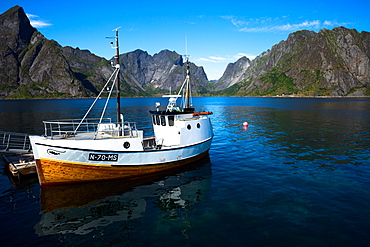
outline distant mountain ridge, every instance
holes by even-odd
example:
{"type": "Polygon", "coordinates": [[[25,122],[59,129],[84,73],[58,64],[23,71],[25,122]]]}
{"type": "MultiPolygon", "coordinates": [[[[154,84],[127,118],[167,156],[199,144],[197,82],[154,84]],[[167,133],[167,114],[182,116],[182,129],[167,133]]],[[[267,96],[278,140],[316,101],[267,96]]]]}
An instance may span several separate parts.
{"type": "MultiPolygon", "coordinates": [[[[32,27],[23,9],[23,8],[16,6],[0,15],[0,98],[20,98],[91,97],[96,95],[102,88],[113,70],[109,61],[93,54],[89,51],[76,48],[60,46],[56,41],[47,39],[36,29],[32,27]]],[[[144,95],[148,96],[161,90],[168,91],[171,87],[174,91],[185,79],[185,67],[179,54],[166,50],[152,56],[143,51],[138,50],[120,55],[121,63],[123,70],[121,74],[121,96],[135,96],[144,95]]],[[[208,80],[202,67],[198,67],[191,63],[192,80],[197,84],[192,88],[199,92],[206,92],[208,80]]]]}
{"type": "MultiPolygon", "coordinates": [[[[138,50],[120,55],[120,61],[122,65],[122,74],[126,75],[129,79],[134,82],[146,91],[150,93],[154,93],[163,90],[175,90],[179,88],[185,79],[186,73],[186,68],[182,56],[173,51],[165,50],[151,56],[146,51],[138,50]]],[[[199,67],[192,63],[190,63],[190,71],[192,82],[193,90],[199,93],[203,93],[208,91],[208,80],[203,68],[199,67]]]]}
{"type": "MultiPolygon", "coordinates": [[[[193,94],[204,95],[274,96],[279,95],[318,96],[370,96],[370,32],[360,32],[353,29],[339,27],[331,30],[324,29],[317,32],[304,30],[291,33],[287,39],[277,44],[251,61],[246,56],[228,65],[222,77],[217,81],[209,81],[203,69],[190,62],[192,88],[193,94]]],[[[113,70],[109,61],[93,54],[89,51],[70,47],[63,47],[53,40],[48,40],[36,29],[32,27],[23,9],[17,5],[0,15],[0,98],[50,98],[93,97],[100,91],[113,70]]],[[[145,51],[137,50],[120,55],[121,69],[121,96],[151,96],[178,90],[185,77],[185,66],[182,56],[174,51],[164,50],[152,56],[145,51]]]]}
{"type": "Polygon", "coordinates": [[[238,74],[241,71],[239,67],[226,71],[222,78],[226,76],[226,72],[230,75],[236,74],[238,75],[227,79],[219,88],[228,88],[220,92],[232,95],[254,95],[258,96],[271,95],[288,95],[327,96],[370,96],[370,32],[364,32],[358,33],[356,30],[339,27],[332,30],[324,29],[318,32],[304,30],[295,32],[290,34],[287,40],[282,41],[250,62],[242,58],[238,60],[235,64],[243,64],[248,67],[242,75],[238,74]],[[233,80],[240,81],[228,87],[233,80]]]}

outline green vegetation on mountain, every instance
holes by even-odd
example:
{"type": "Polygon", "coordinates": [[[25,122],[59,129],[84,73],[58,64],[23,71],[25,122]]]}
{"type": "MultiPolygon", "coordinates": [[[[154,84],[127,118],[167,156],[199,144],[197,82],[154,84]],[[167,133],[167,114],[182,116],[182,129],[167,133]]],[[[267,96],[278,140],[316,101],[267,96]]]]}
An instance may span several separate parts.
{"type": "MultiPolygon", "coordinates": [[[[343,27],[339,27],[332,30],[322,30],[318,33],[304,30],[293,33],[289,35],[288,39],[272,47],[272,49],[262,54],[252,61],[245,61],[248,66],[241,78],[238,74],[239,82],[224,90],[220,91],[220,94],[229,95],[269,96],[280,95],[315,96],[369,96],[370,76],[370,33],[366,32],[359,33],[355,30],[347,29],[343,27]]],[[[228,74],[236,73],[228,70],[228,74]]],[[[229,78],[230,81],[235,78],[229,78]]]]}
{"type": "MultiPolygon", "coordinates": [[[[223,75],[217,82],[209,81],[202,67],[190,63],[193,96],[219,95],[234,96],[269,96],[284,95],[307,96],[370,96],[370,32],[360,32],[353,29],[339,27],[332,30],[323,29],[318,32],[303,30],[292,33],[288,37],[251,61],[244,57],[228,65],[223,75]]],[[[103,87],[113,70],[109,61],[93,54],[89,51],[70,47],[62,47],[56,41],[47,39],[36,29],[32,27],[23,9],[17,5],[0,15],[0,98],[18,99],[33,98],[66,98],[95,97],[103,87]]],[[[121,71],[121,96],[153,96],[178,91],[185,78],[186,67],[182,56],[173,51],[165,50],[153,55],[139,49],[120,55],[121,71]]]]}

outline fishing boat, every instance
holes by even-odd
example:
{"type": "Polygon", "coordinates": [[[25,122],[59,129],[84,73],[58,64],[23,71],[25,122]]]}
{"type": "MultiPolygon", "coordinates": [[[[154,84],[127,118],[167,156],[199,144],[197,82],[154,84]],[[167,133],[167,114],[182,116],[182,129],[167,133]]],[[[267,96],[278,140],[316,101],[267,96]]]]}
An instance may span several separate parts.
{"type": "Polygon", "coordinates": [[[43,136],[30,136],[31,144],[35,159],[39,181],[41,186],[119,179],[128,178],[136,178],[175,169],[198,160],[207,155],[210,148],[213,136],[212,126],[209,116],[213,112],[196,112],[191,103],[189,56],[186,56],[186,77],[177,94],[162,96],[168,99],[168,105],[162,108],[159,102],[155,102],[155,110],[148,112],[150,113],[154,136],[145,137],[143,130],[137,129],[136,123],[124,121],[121,111],[120,94],[120,73],[118,29],[115,29],[115,46],[116,52],[114,70],[101,92],[97,96],[84,116],[80,119],[70,119],[43,121],[45,132],[43,136]],[[88,118],[89,114],[104,92],[108,95],[100,118],[88,118]],[[107,105],[113,93],[116,93],[117,104],[117,116],[115,121],[105,116],[107,105]]]}

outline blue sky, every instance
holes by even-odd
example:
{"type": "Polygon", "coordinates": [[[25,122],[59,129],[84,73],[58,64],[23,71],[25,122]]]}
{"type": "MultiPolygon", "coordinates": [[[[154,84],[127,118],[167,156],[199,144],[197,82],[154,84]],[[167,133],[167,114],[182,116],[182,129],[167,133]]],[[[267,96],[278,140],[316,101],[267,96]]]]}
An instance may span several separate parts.
{"type": "Polygon", "coordinates": [[[71,46],[75,48],[86,49],[97,55],[109,59],[114,55],[114,51],[105,37],[114,35],[113,29],[120,27],[120,53],[141,49],[152,55],[166,49],[185,55],[186,51],[185,42],[187,36],[188,53],[192,62],[199,66],[203,66],[210,80],[221,77],[228,63],[235,62],[240,56],[246,56],[252,59],[281,41],[287,39],[289,33],[303,29],[317,31],[324,28],[329,29],[339,26],[343,26],[361,31],[370,31],[370,1],[366,0],[336,1],[313,0],[307,1],[203,1],[184,0],[180,1],[155,1],[125,0],[111,1],[29,0],[1,0],[0,5],[1,13],[16,5],[22,6],[33,24],[46,38],[55,40],[63,46],[71,46]]]}

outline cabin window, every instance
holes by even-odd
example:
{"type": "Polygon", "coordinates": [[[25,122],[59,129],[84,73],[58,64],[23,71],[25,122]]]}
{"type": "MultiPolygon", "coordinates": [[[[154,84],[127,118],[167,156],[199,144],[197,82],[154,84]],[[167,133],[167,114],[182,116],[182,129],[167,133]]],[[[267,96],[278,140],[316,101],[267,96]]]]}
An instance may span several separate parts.
{"type": "Polygon", "coordinates": [[[197,128],[200,129],[200,123],[197,123],[197,128]]]}
{"type": "Polygon", "coordinates": [[[189,130],[191,130],[191,125],[189,123],[187,126],[188,131],[189,130]]]}
{"type": "Polygon", "coordinates": [[[155,115],[156,117],[156,124],[159,125],[160,125],[160,122],[159,115],[155,115]]]}
{"type": "Polygon", "coordinates": [[[156,124],[156,120],[155,115],[152,115],[152,119],[154,126],[156,124]]]}
{"type": "Polygon", "coordinates": [[[162,126],[166,126],[166,123],[165,116],[161,116],[160,118],[161,120],[161,124],[162,126]]]}
{"type": "Polygon", "coordinates": [[[174,116],[168,116],[168,122],[169,126],[174,126],[174,116]]]}

